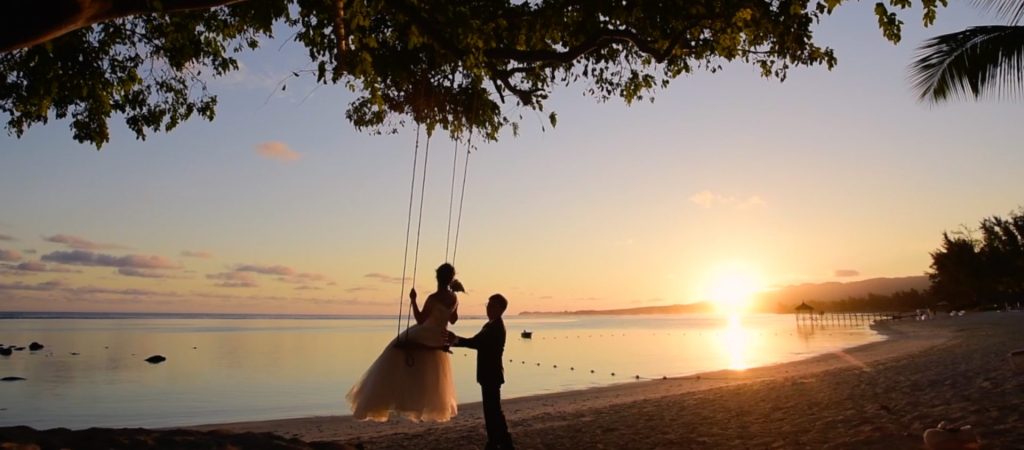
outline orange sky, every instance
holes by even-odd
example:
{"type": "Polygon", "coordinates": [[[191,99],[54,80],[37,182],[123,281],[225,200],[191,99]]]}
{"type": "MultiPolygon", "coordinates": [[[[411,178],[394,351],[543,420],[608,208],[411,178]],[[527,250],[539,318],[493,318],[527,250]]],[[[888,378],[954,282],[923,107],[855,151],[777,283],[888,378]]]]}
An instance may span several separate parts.
{"type": "MultiPolygon", "coordinates": [[[[1024,155],[1016,131],[1020,104],[987,102],[930,107],[916,103],[904,76],[915,45],[928,36],[986,22],[968,9],[949,8],[933,29],[922,30],[908,19],[903,44],[893,47],[878,35],[869,4],[850,4],[820,26],[818,39],[836,49],[840,67],[793,70],[785,83],[764,80],[746,66],[727,65],[722,73],[681,77],[652,104],[595,103],[574,86],[555,92],[549,106],[560,114],[557,129],[525,126],[520,137],[479,144],[471,158],[456,266],[469,291],[462,299],[465,312],[479,315],[489,293],[504,292],[512,301],[511,311],[615,308],[693,302],[722,292],[721,278],[762,286],[923,274],[943,232],[994,214],[1003,215],[1022,204],[1024,155]]],[[[242,72],[210,85],[221,97],[217,120],[211,123],[193,121],[140,143],[121,124],[114,127],[111,143],[100,152],[73,143],[64,122],[31,129],[23,138],[0,137],[0,310],[197,311],[353,314],[397,312],[415,135],[411,128],[395,136],[370,136],[356,132],[342,117],[349,93],[295,82],[283,93],[274,85],[304,59],[300,48],[287,47],[246,56],[242,72]]],[[[432,269],[444,259],[454,144],[440,137],[432,141],[416,287],[429,292],[432,269]]]]}

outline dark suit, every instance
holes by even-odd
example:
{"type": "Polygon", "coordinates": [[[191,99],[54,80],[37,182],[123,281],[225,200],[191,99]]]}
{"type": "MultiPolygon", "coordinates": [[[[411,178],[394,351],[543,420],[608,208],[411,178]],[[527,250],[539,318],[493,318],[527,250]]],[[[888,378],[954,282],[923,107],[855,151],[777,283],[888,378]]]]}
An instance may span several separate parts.
{"type": "Polygon", "coordinates": [[[485,324],[477,334],[471,338],[463,338],[459,337],[454,346],[471,348],[478,351],[477,364],[477,382],[481,385],[483,409],[488,440],[486,449],[510,449],[514,448],[500,404],[500,389],[505,380],[503,374],[503,354],[506,338],[506,332],[503,322],[500,318],[485,324]]]}

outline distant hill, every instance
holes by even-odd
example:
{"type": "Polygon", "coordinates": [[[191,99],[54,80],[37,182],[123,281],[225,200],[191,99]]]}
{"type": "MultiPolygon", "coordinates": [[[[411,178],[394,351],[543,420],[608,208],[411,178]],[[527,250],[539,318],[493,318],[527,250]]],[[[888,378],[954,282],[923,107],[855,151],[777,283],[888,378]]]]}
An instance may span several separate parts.
{"type": "Polygon", "coordinates": [[[805,301],[827,302],[839,300],[851,297],[862,297],[870,294],[889,295],[896,292],[914,289],[922,291],[928,288],[930,283],[926,275],[918,276],[887,278],[877,278],[845,283],[837,282],[815,283],[809,283],[787,286],[771,291],[764,292],[759,295],[757,301],[762,310],[773,310],[780,305],[784,306],[795,305],[805,301]]]}
{"type": "MultiPolygon", "coordinates": [[[[862,297],[870,294],[887,295],[912,289],[922,291],[928,288],[929,281],[926,275],[905,277],[877,278],[844,283],[840,282],[810,283],[786,286],[759,294],[755,302],[755,310],[767,312],[790,312],[793,306],[805,301],[814,302],[829,302],[854,297],[862,297]]],[[[708,302],[603,310],[549,311],[526,311],[518,314],[523,316],[536,315],[634,315],[707,313],[716,311],[714,306],[708,302]]]]}
{"type": "Polygon", "coordinates": [[[519,315],[637,315],[660,314],[673,314],[704,313],[714,311],[713,306],[705,302],[698,303],[643,307],[621,309],[599,310],[584,310],[552,312],[538,311],[530,311],[520,312],[519,315]]]}

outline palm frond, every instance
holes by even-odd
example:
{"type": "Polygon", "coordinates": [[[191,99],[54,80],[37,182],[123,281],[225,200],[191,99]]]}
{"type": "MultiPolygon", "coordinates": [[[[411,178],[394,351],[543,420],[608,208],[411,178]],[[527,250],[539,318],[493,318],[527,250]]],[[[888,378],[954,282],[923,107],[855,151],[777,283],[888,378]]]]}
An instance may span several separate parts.
{"type": "Polygon", "coordinates": [[[1010,25],[1018,25],[1024,17],[1024,1],[1020,0],[972,0],[972,4],[976,7],[987,12],[994,12],[997,17],[1007,18],[1010,25]]]}
{"type": "Polygon", "coordinates": [[[917,50],[915,58],[910,67],[910,80],[921,101],[936,103],[953,99],[977,99],[984,95],[994,94],[997,98],[1021,98],[1024,91],[1024,26],[979,26],[932,38],[924,42],[917,50]]]}

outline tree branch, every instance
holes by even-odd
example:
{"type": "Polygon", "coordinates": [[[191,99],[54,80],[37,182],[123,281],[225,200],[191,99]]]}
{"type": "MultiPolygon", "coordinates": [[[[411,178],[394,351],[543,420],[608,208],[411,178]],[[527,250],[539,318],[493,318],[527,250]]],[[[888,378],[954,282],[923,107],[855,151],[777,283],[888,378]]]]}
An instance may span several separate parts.
{"type": "Polygon", "coordinates": [[[0,16],[0,53],[5,53],[43,43],[68,33],[97,23],[136,15],[158,13],[170,13],[214,8],[241,2],[246,0],[163,0],[158,8],[153,0],[53,0],[51,1],[20,1],[6,2],[2,7],[5,13],[0,16]]]}
{"type": "Polygon", "coordinates": [[[347,51],[346,34],[344,24],[344,0],[335,0],[334,23],[334,35],[337,42],[337,47],[335,50],[335,76],[339,77],[341,73],[343,60],[347,51]]]}
{"type": "Polygon", "coordinates": [[[658,62],[662,62],[667,58],[677,49],[684,39],[682,33],[676,35],[670,43],[663,48],[658,48],[650,41],[640,38],[635,32],[628,30],[607,29],[589,37],[576,46],[564,51],[546,49],[540,50],[527,50],[504,48],[497,48],[486,51],[485,55],[490,58],[511,60],[522,63],[544,63],[567,64],[588,53],[615,43],[628,43],[633,45],[642,52],[653,57],[658,62]]]}

